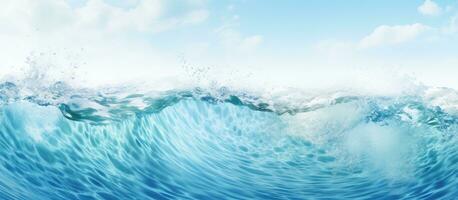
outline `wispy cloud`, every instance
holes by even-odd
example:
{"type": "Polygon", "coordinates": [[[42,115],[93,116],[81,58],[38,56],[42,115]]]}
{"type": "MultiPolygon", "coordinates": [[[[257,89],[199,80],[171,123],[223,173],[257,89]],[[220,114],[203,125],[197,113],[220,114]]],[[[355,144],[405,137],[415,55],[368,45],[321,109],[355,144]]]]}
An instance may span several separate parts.
{"type": "Polygon", "coordinates": [[[455,15],[450,18],[450,23],[449,21],[448,27],[447,25],[444,29],[444,32],[447,34],[451,34],[458,33],[458,14],[456,15],[455,15]]]}
{"type": "Polygon", "coordinates": [[[398,44],[410,41],[415,39],[426,32],[432,29],[431,27],[424,25],[420,23],[416,23],[408,25],[396,25],[394,26],[382,25],[376,28],[372,33],[365,37],[360,41],[360,46],[364,48],[398,44]]]}
{"type": "Polygon", "coordinates": [[[264,40],[263,35],[243,35],[239,30],[239,25],[240,27],[239,21],[240,17],[238,15],[234,15],[227,23],[215,30],[215,32],[218,36],[222,45],[231,51],[248,52],[253,50],[257,48],[264,40]]]}
{"type": "Polygon", "coordinates": [[[423,4],[418,7],[417,9],[421,14],[426,15],[434,16],[435,15],[439,15],[442,11],[441,7],[438,6],[434,1],[430,0],[425,0],[423,4]]]}
{"type": "Polygon", "coordinates": [[[202,22],[207,19],[209,13],[201,4],[189,3],[189,7],[181,13],[174,15],[167,14],[167,1],[163,0],[141,0],[131,8],[124,8],[109,4],[102,0],[88,0],[83,6],[74,8],[65,1],[45,0],[6,0],[0,10],[0,20],[4,25],[0,28],[18,31],[27,31],[31,29],[37,29],[41,31],[54,31],[64,28],[70,28],[75,30],[82,31],[89,29],[95,29],[103,31],[124,31],[129,32],[133,31],[140,32],[159,32],[183,26],[195,24],[202,22]]]}

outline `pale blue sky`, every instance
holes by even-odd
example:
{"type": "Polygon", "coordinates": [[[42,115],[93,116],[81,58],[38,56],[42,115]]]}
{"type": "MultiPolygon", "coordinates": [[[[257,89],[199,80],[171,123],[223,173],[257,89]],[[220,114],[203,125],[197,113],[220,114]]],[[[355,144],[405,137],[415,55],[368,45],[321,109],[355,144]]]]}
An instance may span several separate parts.
{"type": "MultiPolygon", "coordinates": [[[[381,25],[404,25],[416,23],[421,23],[431,27],[440,28],[448,26],[450,22],[450,18],[458,14],[458,0],[438,0],[434,1],[441,9],[441,13],[436,16],[427,16],[420,13],[417,8],[425,1],[420,0],[404,1],[391,0],[381,1],[366,1],[358,0],[336,1],[331,2],[318,0],[296,1],[230,0],[209,1],[202,2],[202,8],[208,10],[208,16],[202,23],[157,33],[146,33],[138,34],[132,33],[133,37],[142,37],[149,38],[155,45],[159,44],[165,48],[172,47],[179,47],[184,43],[197,41],[208,42],[215,39],[214,30],[226,23],[230,23],[232,17],[239,16],[237,30],[246,35],[263,35],[264,43],[272,47],[286,47],[291,50],[298,49],[303,49],[322,40],[358,40],[369,34],[377,27],[381,25]]],[[[165,1],[167,5],[165,16],[179,15],[188,9],[187,4],[177,0],[165,1]]],[[[134,8],[140,1],[132,0],[125,1],[115,0],[106,0],[105,3],[128,9],[134,8]]],[[[73,6],[80,7],[88,2],[84,0],[69,0],[73,6]]]]}
{"type": "Polygon", "coordinates": [[[320,71],[348,71],[347,69],[388,68],[411,74],[428,83],[453,87],[458,87],[458,81],[453,77],[445,75],[457,72],[458,64],[458,0],[372,1],[353,0],[341,1],[325,1],[317,0],[297,1],[233,0],[79,0],[8,0],[2,3],[0,18],[0,41],[11,50],[8,55],[2,54],[0,66],[1,71],[23,64],[26,57],[32,52],[64,52],[78,57],[86,71],[97,71],[87,75],[99,79],[101,71],[112,71],[113,75],[103,76],[108,80],[120,79],[120,74],[136,78],[134,71],[140,74],[166,74],[172,76],[180,67],[183,58],[192,65],[216,68],[246,70],[266,77],[270,74],[277,74],[287,68],[289,72],[282,75],[283,79],[293,79],[320,71]]]}

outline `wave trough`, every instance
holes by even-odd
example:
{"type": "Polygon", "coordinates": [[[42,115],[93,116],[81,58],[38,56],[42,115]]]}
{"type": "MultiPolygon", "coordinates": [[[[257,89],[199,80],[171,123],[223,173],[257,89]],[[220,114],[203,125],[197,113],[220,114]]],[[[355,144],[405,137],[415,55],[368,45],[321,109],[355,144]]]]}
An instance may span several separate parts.
{"type": "Polygon", "coordinates": [[[59,82],[39,92],[29,92],[9,81],[0,85],[0,199],[455,199],[458,195],[458,118],[444,103],[444,99],[413,95],[391,97],[352,95],[336,93],[305,98],[300,102],[282,102],[221,88],[214,92],[199,89],[150,93],[124,93],[117,91],[100,93],[83,90],[74,90],[59,82]]]}

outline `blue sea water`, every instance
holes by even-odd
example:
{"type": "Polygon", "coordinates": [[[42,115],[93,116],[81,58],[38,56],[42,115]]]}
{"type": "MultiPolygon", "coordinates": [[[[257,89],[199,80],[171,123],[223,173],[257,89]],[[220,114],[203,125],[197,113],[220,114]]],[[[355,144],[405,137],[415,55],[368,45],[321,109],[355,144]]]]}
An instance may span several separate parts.
{"type": "Polygon", "coordinates": [[[421,95],[404,95],[392,97],[359,95],[327,95],[324,99],[320,97],[306,98],[300,102],[278,103],[245,93],[220,89],[216,94],[202,89],[178,90],[156,93],[94,92],[83,90],[73,90],[59,82],[43,90],[27,91],[16,83],[5,82],[0,85],[0,199],[35,199],[199,199],[458,199],[458,116],[421,95]]]}

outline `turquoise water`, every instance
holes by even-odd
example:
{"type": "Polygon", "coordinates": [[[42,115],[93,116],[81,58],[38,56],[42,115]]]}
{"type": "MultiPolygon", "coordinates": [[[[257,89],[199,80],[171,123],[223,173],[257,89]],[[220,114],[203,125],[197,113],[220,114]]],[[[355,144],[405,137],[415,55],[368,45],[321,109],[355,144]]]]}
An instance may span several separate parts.
{"type": "Polygon", "coordinates": [[[439,106],[432,105],[427,99],[413,95],[391,97],[369,96],[340,96],[317,102],[315,98],[296,104],[277,104],[244,93],[223,91],[215,95],[199,89],[163,92],[156,95],[105,93],[69,90],[64,84],[58,83],[39,93],[24,93],[19,86],[6,82],[0,86],[0,199],[258,199],[458,199],[458,117],[439,106]]]}

